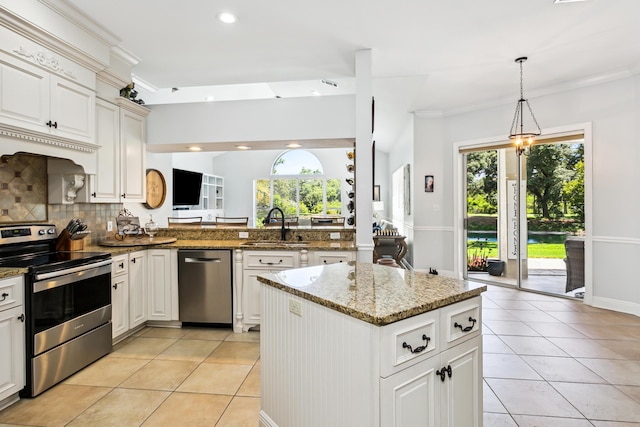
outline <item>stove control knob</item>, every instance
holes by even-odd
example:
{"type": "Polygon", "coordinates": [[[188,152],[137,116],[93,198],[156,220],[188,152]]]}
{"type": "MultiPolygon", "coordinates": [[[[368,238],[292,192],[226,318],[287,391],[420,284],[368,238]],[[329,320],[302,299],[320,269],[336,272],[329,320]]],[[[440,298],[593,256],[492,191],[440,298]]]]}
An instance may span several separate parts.
{"type": "Polygon", "coordinates": [[[46,230],[42,229],[41,228],[38,232],[39,235],[44,235],[46,234],[46,230]]]}
{"type": "Polygon", "coordinates": [[[48,229],[47,232],[49,234],[55,234],[56,232],[55,228],[50,228],[52,229],[48,229]]]}

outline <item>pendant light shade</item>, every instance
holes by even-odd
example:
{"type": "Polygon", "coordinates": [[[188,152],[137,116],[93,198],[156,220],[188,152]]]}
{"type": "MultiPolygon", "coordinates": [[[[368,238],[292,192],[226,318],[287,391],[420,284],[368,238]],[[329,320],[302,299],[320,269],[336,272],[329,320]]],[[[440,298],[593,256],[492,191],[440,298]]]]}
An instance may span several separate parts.
{"type": "Polygon", "coordinates": [[[519,57],[514,61],[520,65],[520,97],[517,103],[510,131],[509,138],[514,141],[517,155],[527,155],[537,136],[541,135],[541,129],[534,115],[528,100],[524,98],[523,85],[523,63],[529,58],[525,57],[519,57]],[[525,115],[529,116],[526,125],[529,126],[525,128],[525,115]]]}

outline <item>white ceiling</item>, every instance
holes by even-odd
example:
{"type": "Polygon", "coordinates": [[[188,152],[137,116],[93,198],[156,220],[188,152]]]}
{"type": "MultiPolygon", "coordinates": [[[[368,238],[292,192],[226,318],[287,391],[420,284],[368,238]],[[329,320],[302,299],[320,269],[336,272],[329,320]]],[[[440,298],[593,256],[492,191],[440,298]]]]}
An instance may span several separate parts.
{"type": "MultiPolygon", "coordinates": [[[[121,40],[120,46],[142,59],[132,72],[136,77],[168,95],[173,87],[180,88],[174,94],[187,93],[190,87],[253,84],[265,96],[305,96],[311,90],[330,91],[331,87],[320,83],[321,78],[341,82],[340,92],[353,91],[354,53],[360,49],[371,49],[376,103],[376,147],[388,151],[414,111],[438,112],[446,115],[484,105],[513,101],[514,107],[519,93],[519,69],[514,59],[520,56],[530,57],[524,65],[525,93],[528,97],[557,88],[640,72],[640,0],[592,0],[554,4],[554,0],[406,0],[398,2],[383,0],[325,0],[318,2],[294,0],[251,1],[209,0],[67,0],[121,40]],[[239,19],[234,25],[224,24],[215,18],[222,11],[233,12],[239,19]]],[[[228,86],[219,90],[218,101],[231,97],[228,86]]]]}

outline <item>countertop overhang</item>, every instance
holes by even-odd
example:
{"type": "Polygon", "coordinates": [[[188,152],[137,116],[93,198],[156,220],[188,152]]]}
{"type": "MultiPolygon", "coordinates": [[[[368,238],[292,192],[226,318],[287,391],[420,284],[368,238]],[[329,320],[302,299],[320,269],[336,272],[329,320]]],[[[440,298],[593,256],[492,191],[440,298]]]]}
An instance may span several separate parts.
{"type": "Polygon", "coordinates": [[[479,295],[487,289],[485,285],[474,282],[368,263],[350,262],[338,264],[315,266],[265,274],[258,276],[260,282],[353,317],[378,326],[386,325],[479,295]]]}

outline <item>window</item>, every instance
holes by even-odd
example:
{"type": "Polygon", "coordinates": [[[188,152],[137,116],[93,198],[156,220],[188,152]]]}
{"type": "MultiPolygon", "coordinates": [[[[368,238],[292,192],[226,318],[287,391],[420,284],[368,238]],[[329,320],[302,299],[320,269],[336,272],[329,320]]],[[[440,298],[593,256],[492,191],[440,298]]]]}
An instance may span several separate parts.
{"type": "Polygon", "coordinates": [[[261,226],[269,210],[273,207],[280,207],[286,216],[297,216],[301,218],[308,218],[312,215],[340,215],[342,210],[341,193],[341,180],[337,178],[328,178],[323,176],[322,164],[316,156],[304,150],[289,150],[280,155],[274,162],[270,179],[259,179],[254,182],[255,198],[256,226],[261,226]]]}

